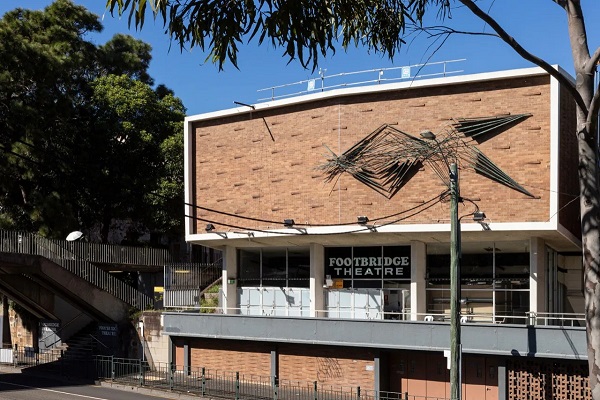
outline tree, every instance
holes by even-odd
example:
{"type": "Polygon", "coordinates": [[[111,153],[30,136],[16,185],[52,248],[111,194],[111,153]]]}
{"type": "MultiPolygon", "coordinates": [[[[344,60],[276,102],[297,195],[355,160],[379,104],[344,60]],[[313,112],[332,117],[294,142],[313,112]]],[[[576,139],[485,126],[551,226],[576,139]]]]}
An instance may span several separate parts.
{"type": "MultiPolygon", "coordinates": [[[[392,58],[405,42],[407,28],[414,24],[420,29],[426,13],[436,12],[439,19],[443,20],[448,16],[453,4],[463,5],[477,18],[485,22],[494,32],[488,35],[501,39],[520,56],[542,68],[558,80],[569,91],[577,106],[577,128],[575,133],[578,143],[582,247],[585,288],[585,305],[591,390],[594,399],[600,400],[600,292],[599,277],[600,259],[600,195],[598,185],[598,146],[595,135],[600,104],[600,90],[594,90],[594,75],[600,56],[600,48],[590,55],[581,0],[551,0],[565,10],[577,82],[573,83],[550,66],[548,62],[528,51],[473,0],[334,0],[328,1],[306,0],[248,0],[227,2],[194,0],[171,1],[165,0],[107,0],[107,7],[119,13],[129,12],[130,21],[139,27],[143,25],[147,3],[151,4],[154,15],[163,19],[169,35],[183,46],[196,46],[208,51],[208,58],[222,67],[226,59],[236,65],[238,45],[257,36],[259,44],[269,40],[273,46],[282,48],[285,56],[299,61],[305,67],[312,64],[313,69],[317,66],[319,57],[335,51],[336,46],[346,47],[357,44],[392,58]]],[[[453,34],[459,32],[446,29],[441,34],[453,34]]]]}
{"type": "Polygon", "coordinates": [[[117,35],[99,47],[88,40],[86,34],[100,31],[102,27],[97,16],[67,0],[58,0],[42,11],[17,9],[6,14],[0,20],[0,175],[0,227],[39,232],[47,236],[62,238],[73,229],[87,229],[101,225],[102,240],[106,240],[111,221],[115,219],[131,219],[149,229],[161,231],[184,223],[179,209],[157,210],[153,193],[158,192],[172,201],[183,196],[183,182],[174,178],[171,164],[183,164],[183,153],[177,158],[163,148],[175,140],[182,139],[184,107],[171,91],[160,85],[154,90],[148,69],[151,58],[151,46],[127,35],[117,35]],[[170,191],[163,190],[166,181],[173,186],[170,191]]]}

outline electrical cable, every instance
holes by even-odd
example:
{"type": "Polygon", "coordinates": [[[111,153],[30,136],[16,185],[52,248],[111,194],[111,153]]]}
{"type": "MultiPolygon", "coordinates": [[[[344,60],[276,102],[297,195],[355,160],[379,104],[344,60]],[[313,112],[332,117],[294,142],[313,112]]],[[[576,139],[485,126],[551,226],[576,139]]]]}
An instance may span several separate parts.
{"type": "MultiPolygon", "coordinates": [[[[200,206],[186,202],[185,205],[190,206],[205,211],[212,212],[218,214],[251,221],[269,223],[267,224],[282,225],[281,221],[268,220],[230,213],[206,207],[200,206]]],[[[443,199],[447,195],[447,190],[441,194],[431,198],[418,205],[402,211],[392,214],[372,219],[370,221],[377,221],[394,217],[411,211],[437,200],[443,199]]],[[[356,225],[356,222],[345,222],[347,223],[331,224],[294,224],[298,226],[337,226],[356,225]]],[[[236,225],[231,227],[239,228],[236,225]]],[[[210,223],[216,223],[211,221],[210,221],[210,223]]],[[[223,224],[218,224],[224,226],[223,224]]]]}
{"type": "MultiPolygon", "coordinates": [[[[415,215],[417,215],[441,202],[447,192],[446,190],[443,193],[433,199],[438,199],[437,201],[428,205],[424,208],[404,217],[375,226],[369,226],[349,231],[330,233],[311,233],[311,235],[319,236],[344,234],[364,232],[367,231],[371,231],[380,227],[391,225],[409,218],[415,215]]],[[[283,235],[289,235],[298,236],[307,235],[307,232],[274,232],[269,230],[249,228],[220,222],[199,217],[189,216],[191,215],[185,215],[185,217],[195,220],[241,230],[245,230],[244,234],[249,233],[256,232],[272,234],[275,233],[283,235]]],[[[405,211],[406,212],[414,210],[419,207],[423,207],[426,203],[417,206],[405,211]]],[[[343,225],[316,225],[319,226],[345,226],[343,225]]],[[[226,233],[234,233],[232,232],[223,232],[226,233]]],[[[278,221],[277,224],[281,224],[278,221]]]]}

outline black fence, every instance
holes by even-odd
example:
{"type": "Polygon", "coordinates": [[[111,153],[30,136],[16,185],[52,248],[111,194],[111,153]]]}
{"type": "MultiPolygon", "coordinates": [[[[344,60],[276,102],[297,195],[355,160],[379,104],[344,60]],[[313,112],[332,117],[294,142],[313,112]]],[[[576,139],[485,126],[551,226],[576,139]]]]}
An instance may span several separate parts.
{"type": "Polygon", "coordinates": [[[318,382],[279,380],[269,376],[250,375],[237,372],[193,367],[185,367],[172,364],[159,363],[152,367],[147,361],[96,355],[90,360],[65,358],[60,351],[36,352],[31,349],[9,349],[12,353],[11,357],[5,357],[0,362],[31,371],[40,371],[64,378],[86,380],[102,380],[133,387],[142,387],[150,389],[188,393],[204,397],[242,400],[447,400],[446,398],[418,396],[407,393],[392,392],[337,385],[325,385],[318,382]]]}
{"type": "Polygon", "coordinates": [[[146,362],[141,360],[119,358],[107,356],[95,356],[94,360],[96,375],[98,379],[135,387],[143,387],[161,390],[184,392],[206,397],[230,399],[259,400],[446,400],[446,398],[416,396],[404,393],[368,390],[358,387],[349,387],[330,385],[323,385],[317,382],[312,382],[277,380],[269,376],[247,375],[237,372],[191,367],[187,367],[165,364],[159,364],[152,367],[146,362]]]}

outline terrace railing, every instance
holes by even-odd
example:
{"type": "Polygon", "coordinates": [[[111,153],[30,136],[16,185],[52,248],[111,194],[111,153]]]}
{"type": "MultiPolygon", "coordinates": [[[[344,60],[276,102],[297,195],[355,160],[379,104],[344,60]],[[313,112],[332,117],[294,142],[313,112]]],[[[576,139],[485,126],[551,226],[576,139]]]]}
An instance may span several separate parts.
{"type": "Polygon", "coordinates": [[[222,276],[222,266],[221,262],[207,264],[184,263],[176,264],[170,264],[165,266],[164,277],[164,290],[163,301],[164,307],[188,307],[199,308],[201,303],[201,297],[204,290],[222,276]]]}

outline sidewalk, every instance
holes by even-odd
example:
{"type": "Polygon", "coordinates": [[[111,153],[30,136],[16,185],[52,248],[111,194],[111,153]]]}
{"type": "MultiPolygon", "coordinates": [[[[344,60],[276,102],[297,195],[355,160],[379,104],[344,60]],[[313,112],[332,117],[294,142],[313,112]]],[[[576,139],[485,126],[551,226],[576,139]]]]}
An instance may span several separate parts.
{"type": "Polygon", "coordinates": [[[222,398],[202,397],[187,393],[182,393],[174,391],[158,390],[160,389],[133,386],[107,381],[92,380],[69,376],[65,374],[61,374],[38,371],[31,367],[14,367],[10,365],[0,364],[0,374],[30,374],[37,377],[53,380],[60,384],[79,385],[94,385],[118,390],[138,393],[144,395],[149,395],[165,399],[184,400],[196,400],[200,399],[207,400],[223,400],[222,398]]]}

